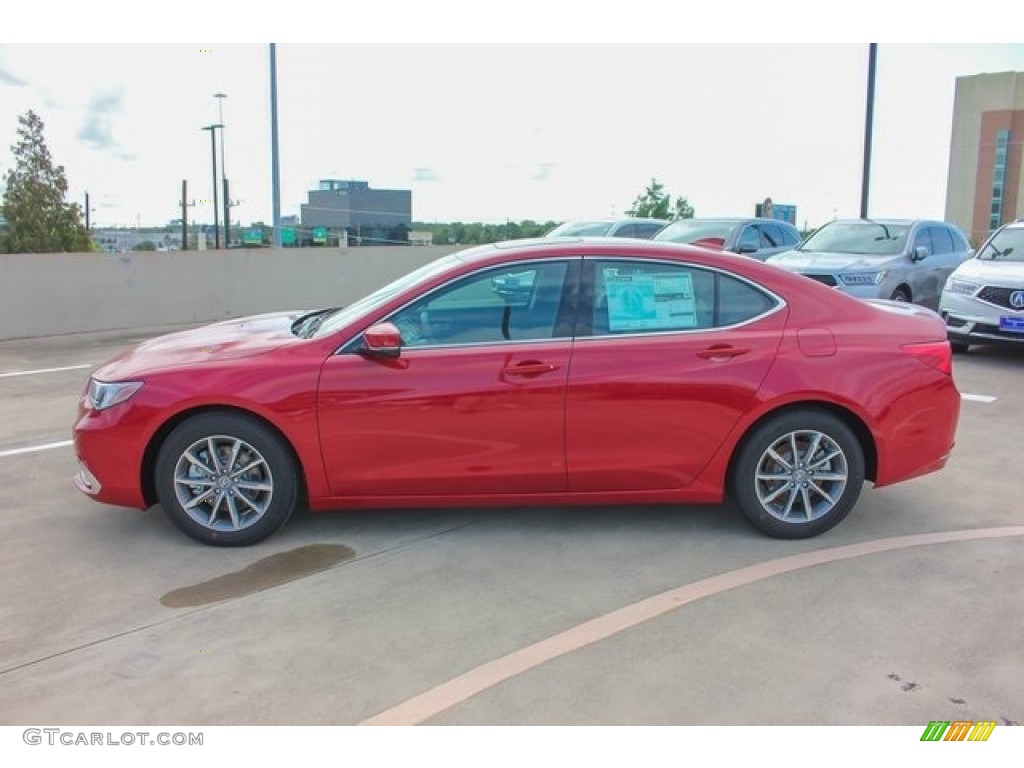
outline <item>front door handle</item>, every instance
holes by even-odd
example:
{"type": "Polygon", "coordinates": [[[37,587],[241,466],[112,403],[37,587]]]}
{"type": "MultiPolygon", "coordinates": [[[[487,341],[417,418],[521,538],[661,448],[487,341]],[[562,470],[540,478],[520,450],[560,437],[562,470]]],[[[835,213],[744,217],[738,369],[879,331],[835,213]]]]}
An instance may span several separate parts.
{"type": "Polygon", "coordinates": [[[722,344],[713,346],[696,353],[699,358],[714,361],[722,361],[737,357],[750,352],[750,348],[744,348],[736,347],[726,344],[722,344]]]}
{"type": "Polygon", "coordinates": [[[503,376],[536,376],[556,370],[558,366],[554,364],[544,363],[532,361],[528,361],[514,365],[507,366],[502,370],[503,376]]]}

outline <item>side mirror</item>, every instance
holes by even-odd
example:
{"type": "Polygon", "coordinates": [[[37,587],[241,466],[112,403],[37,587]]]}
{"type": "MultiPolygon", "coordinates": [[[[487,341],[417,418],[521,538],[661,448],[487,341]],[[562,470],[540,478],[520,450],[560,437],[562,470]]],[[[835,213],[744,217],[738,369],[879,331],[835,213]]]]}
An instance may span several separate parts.
{"type": "Polygon", "coordinates": [[[363,344],[360,351],[371,357],[396,358],[400,356],[402,342],[400,330],[392,323],[383,321],[372,326],[365,331],[362,336],[363,344]]]}
{"type": "Polygon", "coordinates": [[[912,256],[912,261],[920,261],[928,257],[930,254],[928,247],[924,246],[918,246],[914,248],[912,256]]]}
{"type": "Polygon", "coordinates": [[[756,246],[749,244],[739,244],[736,249],[736,252],[740,254],[749,254],[756,253],[758,249],[756,246]]]}

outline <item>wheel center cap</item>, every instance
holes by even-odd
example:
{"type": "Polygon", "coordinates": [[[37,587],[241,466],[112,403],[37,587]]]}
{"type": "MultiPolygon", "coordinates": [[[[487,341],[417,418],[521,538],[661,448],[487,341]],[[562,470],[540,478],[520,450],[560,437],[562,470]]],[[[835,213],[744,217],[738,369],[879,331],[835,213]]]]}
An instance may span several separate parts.
{"type": "Polygon", "coordinates": [[[217,488],[221,490],[227,489],[231,486],[231,482],[230,478],[226,476],[221,476],[223,477],[218,478],[216,482],[217,488]]]}
{"type": "Polygon", "coordinates": [[[803,483],[807,481],[809,476],[806,470],[798,469],[793,473],[792,478],[794,482],[799,483],[803,483]]]}

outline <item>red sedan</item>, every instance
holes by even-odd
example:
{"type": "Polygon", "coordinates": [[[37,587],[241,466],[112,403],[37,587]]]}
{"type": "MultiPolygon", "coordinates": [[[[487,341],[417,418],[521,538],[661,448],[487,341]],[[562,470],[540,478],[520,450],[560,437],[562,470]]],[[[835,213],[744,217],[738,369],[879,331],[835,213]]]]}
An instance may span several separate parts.
{"type": "Polygon", "coordinates": [[[952,379],[947,331],[938,315],[921,307],[858,300],[772,265],[672,243],[599,239],[523,241],[480,247],[441,258],[343,309],[259,315],[147,340],[95,371],[83,396],[75,429],[79,489],[98,501],[141,509],[159,503],[178,528],[203,543],[238,546],[260,541],[278,529],[301,503],[318,510],[350,507],[505,506],[720,502],[728,491],[752,525],[768,535],[787,538],[811,537],[833,527],[852,509],[866,478],[879,487],[943,468],[954,444],[960,399],[952,379]]]}

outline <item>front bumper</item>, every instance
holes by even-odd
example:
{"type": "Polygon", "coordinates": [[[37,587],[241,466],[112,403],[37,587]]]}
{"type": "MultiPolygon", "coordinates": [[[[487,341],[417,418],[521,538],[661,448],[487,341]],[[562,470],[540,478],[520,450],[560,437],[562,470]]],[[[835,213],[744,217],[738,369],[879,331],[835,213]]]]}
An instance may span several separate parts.
{"type": "Polygon", "coordinates": [[[1024,344],[1024,331],[1007,330],[1000,327],[1000,317],[1010,317],[1019,319],[1020,323],[1024,324],[1024,311],[1017,311],[990,306],[969,296],[952,295],[944,293],[939,311],[946,325],[947,335],[951,341],[966,343],[1024,344]]]}

